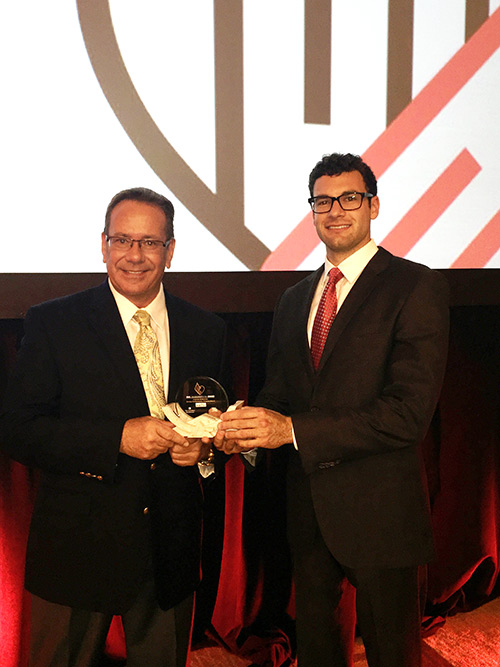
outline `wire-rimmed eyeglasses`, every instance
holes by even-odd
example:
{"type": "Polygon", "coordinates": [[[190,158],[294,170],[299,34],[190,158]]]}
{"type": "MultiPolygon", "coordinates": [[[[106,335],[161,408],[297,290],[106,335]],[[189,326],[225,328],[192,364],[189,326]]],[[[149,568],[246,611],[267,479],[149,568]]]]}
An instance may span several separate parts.
{"type": "Polygon", "coordinates": [[[164,242],[157,239],[135,239],[125,236],[106,236],[106,240],[109,244],[111,249],[122,252],[126,252],[132,248],[134,243],[137,243],[139,248],[146,252],[154,253],[169,245],[171,239],[164,242]]]}

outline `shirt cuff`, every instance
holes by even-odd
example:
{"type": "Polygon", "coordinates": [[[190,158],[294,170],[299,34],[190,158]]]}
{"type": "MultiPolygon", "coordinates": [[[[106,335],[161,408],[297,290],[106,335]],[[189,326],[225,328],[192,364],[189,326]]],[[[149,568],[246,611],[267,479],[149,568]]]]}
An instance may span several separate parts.
{"type": "Polygon", "coordinates": [[[253,448],[255,449],[245,452],[241,452],[241,454],[248,462],[248,463],[254,467],[256,466],[256,460],[258,452],[258,448],[253,448]]]}
{"type": "Polygon", "coordinates": [[[292,422],[292,429],[293,445],[295,449],[295,450],[299,451],[298,446],[296,439],[295,433],[293,425],[293,419],[292,422]]]}
{"type": "Polygon", "coordinates": [[[215,468],[214,464],[202,464],[198,463],[198,469],[201,476],[206,479],[210,476],[215,472],[215,468]]]}

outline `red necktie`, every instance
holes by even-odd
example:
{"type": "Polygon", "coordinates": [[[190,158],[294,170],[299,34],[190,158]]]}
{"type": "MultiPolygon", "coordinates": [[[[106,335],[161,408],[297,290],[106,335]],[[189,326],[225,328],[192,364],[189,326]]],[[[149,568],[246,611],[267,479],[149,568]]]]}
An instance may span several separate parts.
{"type": "Polygon", "coordinates": [[[317,370],[330,327],[337,313],[337,303],[336,284],[343,276],[342,272],[337,267],[333,267],[329,272],[329,277],[320,300],[313,326],[311,338],[311,352],[314,366],[317,370]]]}

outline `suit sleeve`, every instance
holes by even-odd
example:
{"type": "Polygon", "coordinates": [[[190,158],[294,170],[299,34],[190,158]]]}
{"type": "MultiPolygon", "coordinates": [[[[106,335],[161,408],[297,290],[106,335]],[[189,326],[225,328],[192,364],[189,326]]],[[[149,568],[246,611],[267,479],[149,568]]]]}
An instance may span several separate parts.
{"type": "MultiPolygon", "coordinates": [[[[387,326],[381,341],[365,351],[366,361],[361,361],[349,356],[352,369],[347,386],[352,387],[357,378],[360,383],[367,383],[373,388],[369,399],[354,407],[348,394],[330,405],[328,397],[332,390],[332,383],[343,383],[343,377],[335,378],[335,367],[329,369],[328,377],[319,377],[307,410],[292,414],[293,426],[305,472],[311,473],[327,464],[335,465],[416,445],[423,439],[435,409],[444,374],[447,355],[449,323],[448,288],[446,280],[436,271],[425,270],[418,273],[418,278],[403,301],[391,326],[387,326]]],[[[269,384],[270,395],[279,396],[280,376],[279,370],[269,384]]],[[[271,374],[276,365],[271,355],[271,374]]],[[[275,409],[280,409],[280,401],[274,400],[275,409]]],[[[369,345],[369,338],[365,336],[365,345],[369,345]]],[[[280,355],[279,350],[275,350],[274,355],[280,355]]]]}
{"type": "MultiPolygon", "coordinates": [[[[34,307],[28,313],[25,320],[25,333],[15,368],[9,382],[0,419],[0,440],[2,447],[13,459],[31,467],[63,474],[77,474],[83,471],[89,471],[106,479],[112,480],[118,455],[124,419],[100,419],[93,415],[87,417],[81,414],[61,414],[61,397],[65,389],[58,364],[54,340],[48,335],[41,311],[34,307]]],[[[76,376],[72,382],[79,383],[76,376]]]]}
{"type": "Polygon", "coordinates": [[[281,308],[284,301],[286,301],[286,290],[277,302],[274,313],[273,323],[266,364],[266,378],[265,385],[259,393],[256,399],[255,405],[267,408],[288,416],[290,416],[289,388],[287,384],[285,369],[287,362],[283,354],[283,348],[280,335],[280,330],[281,308]]]}

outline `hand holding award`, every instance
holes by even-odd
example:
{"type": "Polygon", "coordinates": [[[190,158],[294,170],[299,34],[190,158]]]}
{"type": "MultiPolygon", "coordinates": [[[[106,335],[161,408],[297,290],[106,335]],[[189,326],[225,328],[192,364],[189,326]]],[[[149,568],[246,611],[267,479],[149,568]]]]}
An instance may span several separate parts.
{"type": "Polygon", "coordinates": [[[212,378],[203,376],[198,376],[187,379],[180,388],[176,396],[177,402],[166,405],[163,409],[167,419],[174,424],[174,430],[184,437],[191,438],[213,438],[217,432],[217,427],[220,421],[219,417],[208,412],[212,407],[222,412],[243,406],[243,401],[238,401],[233,405],[229,407],[229,401],[226,391],[218,381],[212,378]]]}

